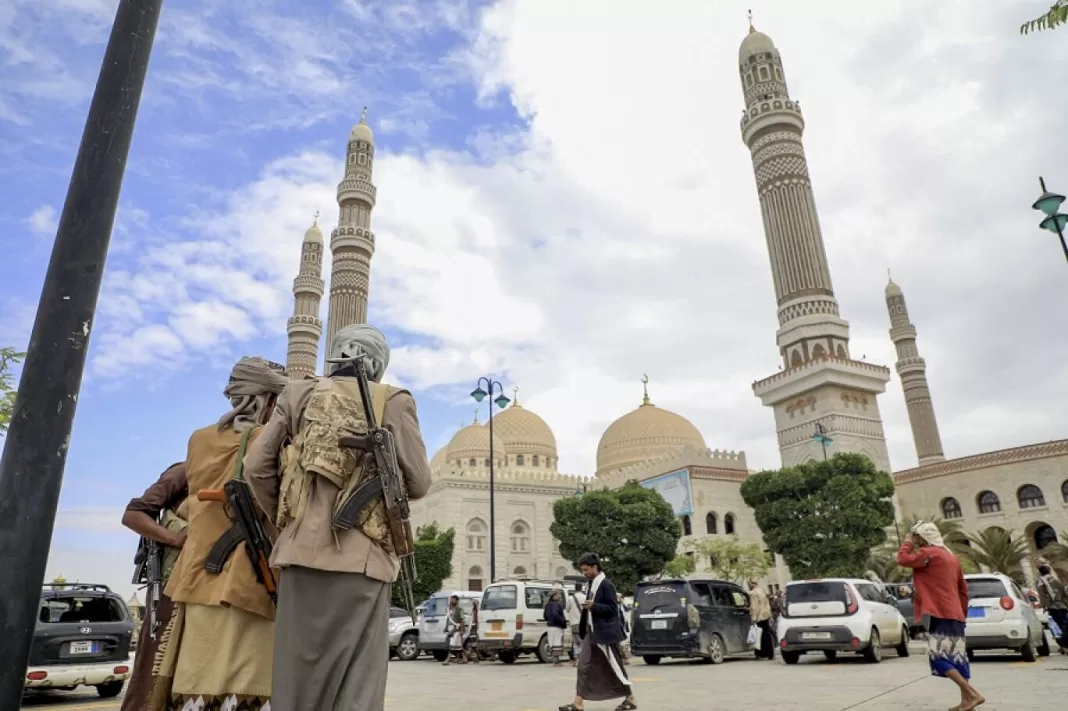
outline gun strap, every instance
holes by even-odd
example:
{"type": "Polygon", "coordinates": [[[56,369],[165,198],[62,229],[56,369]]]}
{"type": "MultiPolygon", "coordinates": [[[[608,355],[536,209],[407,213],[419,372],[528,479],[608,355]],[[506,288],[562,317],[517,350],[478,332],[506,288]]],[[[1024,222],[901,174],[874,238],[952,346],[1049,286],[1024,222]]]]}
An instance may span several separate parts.
{"type": "Polygon", "coordinates": [[[243,480],[243,461],[246,453],[249,438],[252,432],[257,427],[252,427],[243,431],[241,438],[237,457],[234,468],[233,479],[243,480]]]}
{"type": "Polygon", "coordinates": [[[236,549],[246,539],[239,525],[235,524],[214,543],[206,558],[204,566],[206,571],[211,574],[217,574],[221,573],[227,561],[236,549]]]}

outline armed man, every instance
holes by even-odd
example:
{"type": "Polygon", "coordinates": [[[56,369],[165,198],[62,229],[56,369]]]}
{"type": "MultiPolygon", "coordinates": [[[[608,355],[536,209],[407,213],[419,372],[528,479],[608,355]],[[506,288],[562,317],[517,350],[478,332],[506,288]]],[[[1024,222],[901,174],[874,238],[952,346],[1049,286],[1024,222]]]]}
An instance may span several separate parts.
{"type": "Polygon", "coordinates": [[[392,582],[410,589],[412,552],[407,500],[423,497],[430,486],[430,469],[413,399],[410,392],[381,383],[391,354],[383,333],[362,323],[341,329],[331,341],[327,360],[335,370],[327,377],[291,382],[278,400],[273,415],[245,458],[245,475],[256,501],[281,529],[270,562],[280,570],[276,619],[272,711],[383,711],[389,654],[388,637],[392,582]]]}

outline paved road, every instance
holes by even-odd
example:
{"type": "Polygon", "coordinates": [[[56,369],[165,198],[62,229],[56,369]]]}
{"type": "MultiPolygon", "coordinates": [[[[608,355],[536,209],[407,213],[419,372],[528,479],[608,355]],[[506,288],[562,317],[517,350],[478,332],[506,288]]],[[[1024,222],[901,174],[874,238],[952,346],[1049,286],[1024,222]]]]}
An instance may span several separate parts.
{"type": "MultiPolygon", "coordinates": [[[[666,662],[654,667],[635,661],[629,668],[641,709],[653,711],[750,711],[755,708],[773,708],[779,711],[899,711],[903,709],[944,711],[958,702],[952,683],[929,676],[922,645],[916,645],[910,658],[900,659],[890,656],[877,666],[849,658],[831,665],[821,657],[806,657],[796,666],[742,659],[730,660],[719,667],[682,662],[666,662]]],[[[574,670],[569,667],[556,669],[524,659],[510,667],[499,663],[444,667],[428,659],[409,663],[390,662],[386,711],[553,711],[570,700],[574,687],[574,670]]],[[[973,666],[974,682],[989,700],[982,711],[1012,711],[1062,708],[1068,698],[1068,657],[1055,655],[1030,665],[1014,657],[981,655],[973,666]]],[[[27,698],[24,708],[64,711],[114,711],[120,703],[99,700],[91,690],[87,693],[66,693],[27,698]]],[[[590,711],[615,708],[613,703],[590,704],[590,711]]]]}

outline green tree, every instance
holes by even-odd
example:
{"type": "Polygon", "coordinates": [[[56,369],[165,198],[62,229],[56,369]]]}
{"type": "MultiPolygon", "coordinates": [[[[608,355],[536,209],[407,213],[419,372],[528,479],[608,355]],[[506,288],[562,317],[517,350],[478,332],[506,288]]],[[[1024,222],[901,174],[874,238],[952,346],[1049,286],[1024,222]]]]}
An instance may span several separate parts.
{"type": "Polygon", "coordinates": [[[705,571],[720,579],[735,582],[743,582],[751,578],[759,578],[764,576],[772,565],[768,555],[759,544],[742,542],[737,536],[719,537],[706,536],[687,544],[687,550],[692,550],[705,571]]]}
{"type": "Polygon", "coordinates": [[[606,573],[612,578],[618,591],[625,595],[631,594],[636,583],[647,576],[660,575],[668,562],[674,558],[681,533],[681,526],[671,507],[658,492],[631,482],[619,489],[595,491],[558,500],[554,505],[554,521],[550,527],[551,534],[560,542],[561,555],[574,562],[584,553],[591,552],[600,555],[606,573]]]}
{"type": "Polygon", "coordinates": [[[680,554],[665,564],[663,575],[669,578],[683,578],[695,572],[696,568],[696,563],[694,555],[680,554]]]}
{"type": "MultiPolygon", "coordinates": [[[[452,560],[454,549],[455,531],[452,527],[442,532],[435,521],[418,529],[415,542],[415,560],[417,577],[413,584],[413,593],[417,604],[425,600],[440,590],[444,581],[452,575],[452,560]]],[[[401,607],[405,604],[400,586],[393,585],[393,604],[401,607]]]]}
{"type": "Polygon", "coordinates": [[[0,434],[6,433],[13,412],[16,394],[16,389],[13,383],[12,369],[24,359],[26,354],[9,347],[0,348],[0,434]]]}
{"type": "Polygon", "coordinates": [[[749,477],[741,484],[741,496],[754,512],[757,523],[770,550],[783,556],[796,578],[822,577],[857,577],[865,572],[872,549],[886,541],[886,527],[893,525],[894,511],[891,499],[894,490],[891,475],[876,469],[870,458],[860,454],[840,453],[826,461],[814,461],[783,469],[760,472],[749,477]]]}
{"type": "Polygon", "coordinates": [[[971,544],[962,556],[981,569],[1006,575],[1020,583],[1024,581],[1022,573],[1023,564],[1030,556],[1029,544],[1024,538],[1015,536],[1013,532],[996,527],[991,527],[982,531],[976,532],[967,537],[971,544]]]}
{"type": "Polygon", "coordinates": [[[1020,28],[1020,33],[1024,34],[1056,28],[1068,24],[1068,0],[1057,0],[1044,15],[1030,21],[1024,23],[1020,28]]]}

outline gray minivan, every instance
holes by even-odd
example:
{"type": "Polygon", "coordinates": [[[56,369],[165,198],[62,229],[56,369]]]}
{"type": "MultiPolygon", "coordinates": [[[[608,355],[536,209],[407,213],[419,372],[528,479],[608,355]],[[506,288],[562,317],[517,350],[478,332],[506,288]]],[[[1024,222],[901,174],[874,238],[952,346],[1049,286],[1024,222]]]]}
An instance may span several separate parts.
{"type": "Polygon", "coordinates": [[[751,619],[748,594],[737,584],[708,578],[686,579],[667,579],[639,582],[635,589],[630,638],[631,653],[644,659],[647,664],[658,664],[663,657],[700,658],[715,664],[721,663],[729,655],[751,652],[748,641],[751,619]]]}

